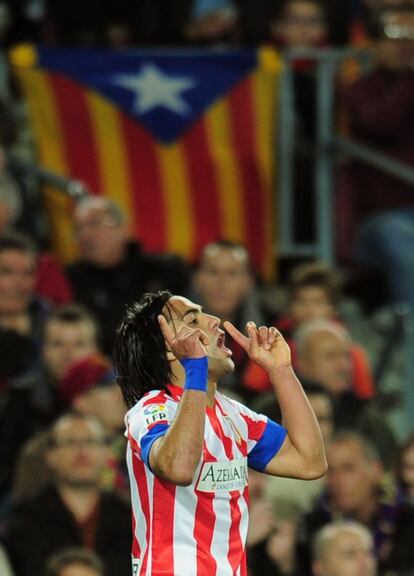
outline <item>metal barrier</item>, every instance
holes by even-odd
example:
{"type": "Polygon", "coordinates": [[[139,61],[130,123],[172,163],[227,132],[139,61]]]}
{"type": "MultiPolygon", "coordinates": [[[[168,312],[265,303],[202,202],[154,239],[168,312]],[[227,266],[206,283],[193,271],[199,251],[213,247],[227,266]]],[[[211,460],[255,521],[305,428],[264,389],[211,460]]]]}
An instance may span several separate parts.
{"type": "MultiPolygon", "coordinates": [[[[279,236],[277,249],[280,256],[308,256],[318,258],[332,264],[334,260],[334,254],[333,173],[336,160],[339,154],[343,153],[408,183],[414,184],[414,168],[395,160],[369,147],[338,134],[335,129],[333,106],[338,66],[350,57],[359,60],[363,66],[369,65],[371,57],[369,52],[344,49],[296,49],[285,52],[285,68],[281,85],[280,106],[278,166],[279,166],[277,216],[279,220],[279,236]],[[316,61],[316,127],[314,187],[316,196],[315,207],[316,238],[314,243],[300,244],[294,240],[294,175],[295,127],[293,67],[292,62],[298,59],[316,61]]],[[[414,326],[413,314],[407,308],[401,313],[404,341],[404,373],[402,385],[404,420],[401,424],[401,431],[407,433],[414,428],[414,326]]]]}
{"type": "Polygon", "coordinates": [[[79,181],[68,179],[50,171],[20,160],[13,156],[7,155],[6,158],[7,167],[14,173],[22,173],[34,177],[48,185],[55,187],[65,193],[74,200],[79,200],[83,197],[88,195],[89,192],[85,184],[79,181]]]}
{"type": "Polygon", "coordinates": [[[348,58],[358,59],[364,67],[370,64],[370,52],[347,49],[294,49],[285,52],[285,67],[281,84],[278,163],[279,167],[277,216],[279,221],[278,253],[282,256],[311,256],[320,258],[330,263],[334,261],[333,209],[332,203],[333,193],[333,171],[337,155],[342,152],[387,173],[414,184],[414,169],[371,148],[336,133],[334,123],[334,107],[335,81],[338,65],[348,58]],[[292,62],[298,59],[316,61],[316,108],[317,128],[315,146],[315,176],[316,210],[315,216],[316,226],[316,243],[300,244],[295,242],[293,233],[294,217],[293,197],[294,185],[295,122],[294,101],[294,90],[292,62]]]}

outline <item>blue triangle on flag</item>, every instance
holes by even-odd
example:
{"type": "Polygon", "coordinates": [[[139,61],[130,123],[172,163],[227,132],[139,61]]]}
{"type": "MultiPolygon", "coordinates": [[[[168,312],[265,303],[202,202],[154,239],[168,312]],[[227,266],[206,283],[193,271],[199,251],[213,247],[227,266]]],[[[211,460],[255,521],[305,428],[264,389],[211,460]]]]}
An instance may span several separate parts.
{"type": "Polygon", "coordinates": [[[62,74],[101,94],[139,122],[157,139],[165,143],[170,143],[179,138],[203,113],[214,102],[222,97],[257,65],[257,54],[256,50],[206,51],[125,51],[121,52],[105,51],[89,51],[73,49],[48,49],[40,48],[38,62],[40,67],[49,71],[62,74]]]}

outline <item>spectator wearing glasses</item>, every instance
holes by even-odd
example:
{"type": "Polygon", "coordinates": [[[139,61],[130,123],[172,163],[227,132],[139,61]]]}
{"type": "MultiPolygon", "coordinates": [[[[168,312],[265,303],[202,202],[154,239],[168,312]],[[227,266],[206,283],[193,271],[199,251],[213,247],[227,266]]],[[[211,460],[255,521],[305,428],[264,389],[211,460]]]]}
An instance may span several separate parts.
{"type": "Polygon", "coordinates": [[[68,274],[75,293],[75,299],[93,311],[102,329],[102,343],[104,352],[111,355],[114,336],[126,305],[138,299],[144,292],[164,288],[179,292],[185,291],[187,284],[186,268],[180,258],[170,255],[157,255],[145,253],[138,243],[131,241],[127,220],[120,207],[111,200],[100,197],[90,197],[80,202],[75,209],[74,221],[80,256],[79,260],[68,267],[68,274]]]}

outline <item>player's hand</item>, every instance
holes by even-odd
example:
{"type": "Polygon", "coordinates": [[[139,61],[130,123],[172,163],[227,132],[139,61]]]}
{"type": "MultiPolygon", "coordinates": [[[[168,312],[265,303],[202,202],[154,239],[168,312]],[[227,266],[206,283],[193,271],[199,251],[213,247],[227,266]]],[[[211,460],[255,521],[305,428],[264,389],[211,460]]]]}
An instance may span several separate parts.
{"type": "Polygon", "coordinates": [[[175,334],[163,315],[158,315],[158,321],[166,342],[168,351],[172,353],[178,360],[185,358],[201,358],[207,355],[207,352],[205,346],[208,346],[209,340],[206,334],[199,329],[195,329],[188,326],[182,325],[175,334]]]}
{"type": "Polygon", "coordinates": [[[250,358],[269,373],[276,369],[291,366],[291,352],[289,347],[282,335],[275,327],[270,327],[262,326],[257,328],[254,322],[248,322],[246,326],[247,336],[243,335],[231,322],[225,321],[224,327],[231,337],[246,351],[250,358]]]}

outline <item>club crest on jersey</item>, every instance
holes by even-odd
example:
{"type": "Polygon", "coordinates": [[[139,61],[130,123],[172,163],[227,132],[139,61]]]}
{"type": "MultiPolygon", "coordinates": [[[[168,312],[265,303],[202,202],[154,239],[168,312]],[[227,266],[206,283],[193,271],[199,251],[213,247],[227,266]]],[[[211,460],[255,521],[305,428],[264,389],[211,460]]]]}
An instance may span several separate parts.
{"type": "Polygon", "coordinates": [[[145,420],[147,425],[150,426],[156,423],[163,422],[167,422],[167,412],[165,404],[159,404],[155,405],[151,405],[144,408],[144,414],[145,420]]]}
{"type": "Polygon", "coordinates": [[[200,492],[220,492],[237,490],[241,490],[245,488],[248,482],[247,457],[242,458],[229,461],[209,462],[205,462],[202,467],[196,487],[200,492]]]}
{"type": "Polygon", "coordinates": [[[234,438],[237,444],[240,445],[242,444],[242,437],[240,432],[237,427],[229,416],[225,416],[225,421],[228,423],[232,430],[234,434],[234,438]]]}

